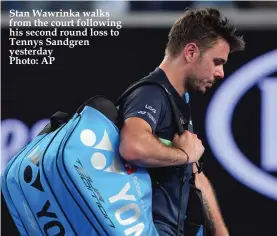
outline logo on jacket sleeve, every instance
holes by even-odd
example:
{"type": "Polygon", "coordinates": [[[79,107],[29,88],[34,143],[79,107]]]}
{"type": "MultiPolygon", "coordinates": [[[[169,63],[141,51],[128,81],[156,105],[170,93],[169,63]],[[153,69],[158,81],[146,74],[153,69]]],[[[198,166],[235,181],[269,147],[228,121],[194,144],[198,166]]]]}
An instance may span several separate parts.
{"type": "Polygon", "coordinates": [[[153,107],[146,104],[145,108],[153,112],[154,113],[156,113],[156,109],[153,108],[153,107]]]}

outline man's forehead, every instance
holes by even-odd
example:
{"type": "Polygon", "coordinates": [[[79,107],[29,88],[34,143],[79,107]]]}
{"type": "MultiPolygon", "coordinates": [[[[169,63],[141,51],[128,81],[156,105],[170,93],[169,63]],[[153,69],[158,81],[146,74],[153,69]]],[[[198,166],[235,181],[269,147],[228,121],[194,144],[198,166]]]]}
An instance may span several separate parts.
{"type": "Polygon", "coordinates": [[[214,45],[213,49],[216,51],[221,51],[226,53],[226,51],[229,55],[230,49],[230,45],[227,43],[228,42],[222,39],[219,39],[215,45],[214,45]]]}
{"type": "Polygon", "coordinates": [[[230,47],[228,43],[224,40],[217,40],[219,41],[215,44],[214,44],[212,48],[210,48],[210,54],[211,56],[216,58],[220,58],[226,61],[228,60],[228,56],[230,52],[230,47]]]}

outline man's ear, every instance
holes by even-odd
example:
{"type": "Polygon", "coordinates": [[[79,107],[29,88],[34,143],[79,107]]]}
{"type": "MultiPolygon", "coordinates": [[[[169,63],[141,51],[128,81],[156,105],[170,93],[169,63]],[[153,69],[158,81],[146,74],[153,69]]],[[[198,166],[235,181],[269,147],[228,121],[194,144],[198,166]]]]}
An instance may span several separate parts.
{"type": "Polygon", "coordinates": [[[183,51],[183,53],[185,60],[189,63],[193,62],[198,58],[200,51],[198,47],[195,43],[191,42],[193,43],[188,43],[185,47],[183,51]]]}

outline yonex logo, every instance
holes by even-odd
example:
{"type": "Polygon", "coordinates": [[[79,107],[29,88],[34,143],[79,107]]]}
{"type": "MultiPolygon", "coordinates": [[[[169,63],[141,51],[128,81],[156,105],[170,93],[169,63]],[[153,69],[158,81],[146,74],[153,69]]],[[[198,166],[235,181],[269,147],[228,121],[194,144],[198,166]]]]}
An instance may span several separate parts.
{"type": "MultiPolygon", "coordinates": [[[[37,199],[38,203],[41,203],[41,207],[39,208],[40,210],[36,212],[36,215],[38,219],[43,225],[43,230],[45,234],[45,235],[49,235],[49,231],[52,231],[55,227],[55,231],[59,230],[57,234],[55,235],[65,235],[65,228],[61,222],[59,220],[57,215],[54,211],[53,207],[51,207],[51,203],[50,200],[48,200],[41,202],[39,201],[43,201],[37,199]]],[[[43,194],[45,194],[40,179],[40,169],[37,167],[33,168],[29,165],[27,165],[24,170],[23,175],[24,181],[32,187],[38,190],[43,194]]],[[[23,204],[25,213],[26,213],[27,218],[30,223],[31,227],[35,230],[39,230],[38,229],[35,224],[35,222],[31,216],[33,215],[30,211],[29,207],[24,203],[23,204]]],[[[31,152],[35,154],[37,152],[31,152]]]]}
{"type": "Polygon", "coordinates": [[[80,135],[80,139],[82,143],[86,146],[91,147],[94,149],[98,149],[99,151],[94,152],[91,157],[91,163],[94,168],[98,170],[120,174],[125,174],[122,167],[121,166],[117,157],[115,157],[115,153],[113,149],[113,146],[106,130],[104,130],[104,134],[99,143],[96,144],[97,139],[95,134],[92,130],[88,129],[85,129],[81,131],[80,135]],[[110,152],[110,158],[107,158],[101,150],[104,150],[110,152]]]}

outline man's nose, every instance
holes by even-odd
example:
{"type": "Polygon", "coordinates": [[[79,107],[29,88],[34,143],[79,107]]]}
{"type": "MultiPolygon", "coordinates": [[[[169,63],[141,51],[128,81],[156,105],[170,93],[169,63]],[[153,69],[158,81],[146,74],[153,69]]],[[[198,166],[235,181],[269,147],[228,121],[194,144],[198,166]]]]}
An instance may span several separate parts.
{"type": "Polygon", "coordinates": [[[215,78],[218,79],[223,79],[224,77],[224,70],[222,65],[221,67],[216,69],[215,74],[215,78]]]}

